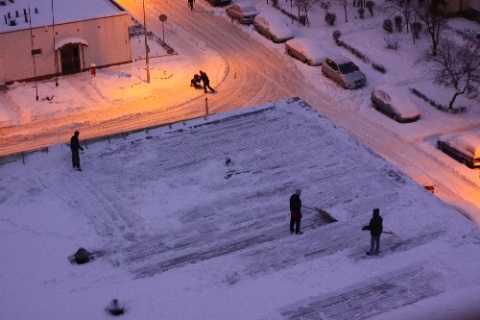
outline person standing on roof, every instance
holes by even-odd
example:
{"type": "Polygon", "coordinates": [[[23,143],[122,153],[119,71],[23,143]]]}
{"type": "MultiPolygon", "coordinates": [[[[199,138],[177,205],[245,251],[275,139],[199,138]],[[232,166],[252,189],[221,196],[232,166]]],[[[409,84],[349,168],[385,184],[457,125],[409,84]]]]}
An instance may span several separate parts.
{"type": "Polygon", "coordinates": [[[380,247],[380,237],[383,231],[383,219],[379,214],[379,210],[380,209],[376,208],[373,211],[373,215],[370,221],[369,225],[362,227],[362,230],[369,230],[371,234],[371,244],[370,251],[365,253],[368,255],[378,255],[380,247]]]}
{"type": "Polygon", "coordinates": [[[300,230],[300,223],[302,216],[301,211],[302,203],[300,197],[301,191],[300,189],[296,189],[294,194],[291,195],[290,200],[290,210],[291,214],[290,225],[290,231],[292,235],[294,232],[297,234],[303,234],[300,230]]]}
{"type": "Polygon", "coordinates": [[[72,154],[72,163],[74,170],[76,167],[78,171],[82,171],[80,164],[79,149],[83,151],[84,150],[81,146],[79,140],[79,131],[75,131],[74,135],[71,138],[70,142],[70,146],[72,154]]]}
{"type": "Polygon", "coordinates": [[[188,0],[188,4],[190,7],[191,11],[195,11],[194,10],[193,2],[196,0],[188,0]]]}
{"type": "Polygon", "coordinates": [[[213,94],[215,91],[214,89],[210,87],[209,83],[209,79],[206,73],[201,70],[198,72],[200,73],[200,77],[203,83],[204,92],[207,93],[207,86],[210,89],[213,94]]]}

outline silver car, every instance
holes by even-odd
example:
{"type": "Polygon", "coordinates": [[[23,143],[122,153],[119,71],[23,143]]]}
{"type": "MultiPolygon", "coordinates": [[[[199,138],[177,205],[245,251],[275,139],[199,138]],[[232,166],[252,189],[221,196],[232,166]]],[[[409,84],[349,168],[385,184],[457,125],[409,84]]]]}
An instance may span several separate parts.
{"type": "Polygon", "coordinates": [[[230,6],[226,8],[226,12],[228,16],[242,24],[250,24],[254,21],[253,20],[258,13],[258,12],[254,6],[252,5],[242,3],[238,3],[230,6]]]}
{"type": "Polygon", "coordinates": [[[359,67],[349,59],[341,55],[336,55],[331,57],[327,58],[322,61],[322,72],[324,76],[331,79],[340,84],[343,88],[350,89],[359,88],[365,86],[367,81],[364,73],[360,71],[359,67]]]}

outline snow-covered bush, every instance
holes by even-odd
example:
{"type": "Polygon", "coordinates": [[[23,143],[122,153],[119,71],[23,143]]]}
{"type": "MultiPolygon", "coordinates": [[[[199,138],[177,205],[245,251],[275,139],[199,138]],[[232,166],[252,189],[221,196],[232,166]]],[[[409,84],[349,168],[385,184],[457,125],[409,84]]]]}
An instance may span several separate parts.
{"type": "Polygon", "coordinates": [[[341,31],[339,30],[335,30],[332,35],[335,42],[338,46],[340,45],[339,42],[339,40],[341,36],[341,31]]]}
{"type": "Polygon", "coordinates": [[[378,71],[382,73],[386,73],[386,69],[383,65],[372,62],[372,65],[373,69],[378,71]]]}
{"type": "Polygon", "coordinates": [[[395,50],[395,52],[398,48],[399,47],[398,42],[398,38],[394,36],[388,36],[384,38],[386,44],[386,48],[388,49],[395,50]]]}
{"type": "Polygon", "coordinates": [[[327,24],[332,26],[335,25],[336,19],[336,15],[335,13],[327,12],[326,11],[325,17],[325,21],[327,24]]]}
{"type": "Polygon", "coordinates": [[[422,24],[419,22],[413,22],[411,25],[412,32],[415,39],[419,39],[420,35],[420,33],[422,30],[422,24]]]}
{"type": "Polygon", "coordinates": [[[385,19],[383,22],[383,29],[389,33],[393,33],[393,23],[391,19],[385,19]]]}

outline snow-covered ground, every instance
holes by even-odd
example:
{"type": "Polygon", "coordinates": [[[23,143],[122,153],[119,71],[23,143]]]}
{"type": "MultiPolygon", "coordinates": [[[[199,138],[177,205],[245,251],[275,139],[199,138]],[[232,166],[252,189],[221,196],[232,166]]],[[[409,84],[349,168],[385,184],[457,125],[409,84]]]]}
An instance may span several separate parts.
{"type": "Polygon", "coordinates": [[[0,264],[2,289],[0,319],[105,319],[110,317],[104,308],[112,298],[118,298],[125,306],[125,319],[402,319],[408,314],[411,319],[473,319],[480,315],[480,281],[478,277],[480,230],[471,222],[325,118],[301,100],[284,101],[206,117],[90,144],[81,155],[82,173],[71,168],[69,147],[63,144],[52,147],[47,154],[38,153],[28,157],[26,166],[19,161],[1,166],[2,185],[0,200],[2,207],[0,240],[3,246],[0,264]],[[339,221],[331,224],[314,210],[303,208],[302,235],[290,235],[288,198],[296,188],[301,188],[303,204],[307,207],[324,209],[339,221]],[[366,257],[370,236],[360,228],[367,224],[375,207],[380,208],[386,231],[393,231],[396,235],[382,235],[380,257],[366,257]],[[92,262],[80,265],[70,264],[67,258],[81,247],[98,254],[92,262]]]}
{"type": "MultiPolygon", "coordinates": [[[[368,88],[347,92],[322,76],[319,67],[309,67],[285,55],[283,44],[272,44],[248,26],[237,27],[254,40],[285,56],[285,63],[316,89],[307,101],[320,115],[301,102],[280,101],[253,108],[259,112],[241,116],[247,110],[206,116],[204,104],[168,117],[169,122],[195,117],[199,119],[89,145],[82,155],[83,173],[70,170],[70,152],[64,144],[70,136],[58,136],[47,152],[26,157],[26,166],[20,160],[0,166],[1,241],[4,246],[0,261],[1,278],[0,319],[100,319],[108,317],[103,308],[115,297],[126,303],[126,319],[306,319],[475,319],[479,317],[478,251],[479,235],[476,225],[457,212],[480,222],[478,204],[479,171],[467,168],[436,149],[436,138],[441,134],[479,128],[480,112],[478,100],[459,99],[459,105],[469,105],[468,113],[457,115],[445,114],[412,95],[423,116],[417,123],[399,124],[373,110],[369,101],[370,90],[377,84],[388,83],[407,95],[411,86],[446,105],[452,92],[432,85],[425,66],[416,60],[429,42],[425,35],[413,46],[410,35],[397,33],[401,46],[396,52],[385,49],[380,21],[393,14],[382,6],[374,18],[355,19],[352,7],[350,22],[344,23],[341,8],[335,7],[337,27],[325,27],[321,10],[312,15],[309,29],[281,17],[300,36],[307,36],[325,45],[325,51],[337,52],[330,35],[335,28],[342,30],[342,38],[388,69],[384,76],[342,50],[367,73],[368,88]],[[405,162],[401,172],[338,128],[354,133],[358,123],[331,123],[321,116],[335,113],[323,105],[358,115],[358,119],[395,135],[443,165],[442,171],[418,161],[405,162]],[[330,225],[305,208],[304,236],[291,236],[287,230],[288,198],[296,187],[302,187],[304,205],[326,209],[340,220],[330,225]],[[400,236],[383,235],[382,257],[365,259],[369,236],[359,229],[368,222],[373,207],[380,207],[387,228],[400,236]],[[66,258],[82,246],[102,255],[87,265],[71,265],[66,258]],[[434,179],[439,197],[454,206],[450,207],[412,181],[405,173],[418,181],[434,179]],[[461,200],[467,189],[472,193],[467,203],[461,200]],[[225,167],[225,157],[232,158],[234,166],[225,167]],[[448,183],[449,194],[440,186],[448,183]]],[[[203,93],[188,86],[191,77],[200,68],[207,71],[213,85],[235,97],[232,62],[215,52],[205,43],[190,37],[170,18],[166,24],[166,40],[180,55],[150,59],[151,84],[146,83],[145,61],[99,70],[95,79],[88,72],[61,78],[59,88],[50,82],[12,84],[0,99],[0,141],[12,141],[28,147],[28,126],[38,124],[46,131],[82,129],[80,138],[95,138],[94,134],[82,135],[84,128],[102,118],[121,123],[122,119],[180,110],[183,102],[204,101],[203,93]],[[36,89],[41,99],[35,101],[36,89]]],[[[227,19],[223,8],[212,8],[205,2],[195,2],[194,17],[227,19]]],[[[459,29],[479,29],[478,24],[456,18],[448,23],[459,29]]],[[[259,11],[280,14],[263,0],[255,3],[259,11]]],[[[160,3],[149,4],[148,13],[157,20],[160,3]]],[[[396,146],[385,145],[385,158],[392,163],[399,160],[389,158],[396,146]]],[[[126,2],[136,17],[142,1],[126,2]]],[[[136,57],[142,50],[141,38],[133,43],[136,57]]],[[[150,22],[158,36],[163,30],[150,22]]]]}

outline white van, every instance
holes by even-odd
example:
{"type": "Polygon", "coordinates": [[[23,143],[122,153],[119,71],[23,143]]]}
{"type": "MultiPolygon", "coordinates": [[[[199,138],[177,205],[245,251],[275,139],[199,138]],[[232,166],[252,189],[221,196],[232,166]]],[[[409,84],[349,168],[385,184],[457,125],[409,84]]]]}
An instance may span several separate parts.
{"type": "Polygon", "coordinates": [[[442,135],[438,138],[437,142],[439,149],[448,154],[460,162],[466,165],[471,168],[480,167],[480,136],[470,132],[463,133],[458,133],[446,134],[442,135]]]}

